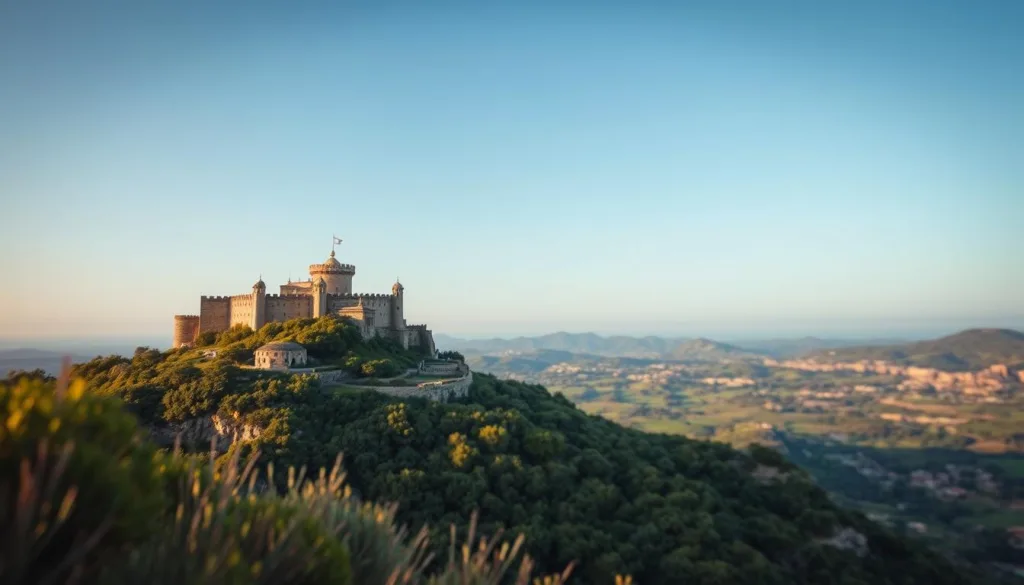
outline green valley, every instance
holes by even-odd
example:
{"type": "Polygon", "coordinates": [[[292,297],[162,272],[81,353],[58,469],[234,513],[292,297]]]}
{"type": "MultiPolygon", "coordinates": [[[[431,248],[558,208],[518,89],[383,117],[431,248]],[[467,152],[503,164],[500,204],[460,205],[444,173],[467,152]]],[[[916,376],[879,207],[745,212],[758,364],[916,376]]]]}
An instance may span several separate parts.
{"type": "Polygon", "coordinates": [[[1001,330],[972,330],[940,340],[882,349],[841,348],[813,351],[803,357],[779,360],[720,343],[710,356],[714,342],[699,340],[701,351],[646,359],[577,355],[542,350],[483,355],[467,351],[469,364],[503,378],[539,383],[570,399],[585,411],[639,430],[729,443],[741,449],[754,442],[775,447],[806,470],[841,503],[861,509],[873,519],[915,539],[926,541],[961,559],[991,567],[996,573],[1013,572],[1020,563],[1024,514],[1024,375],[1015,367],[1020,333],[1001,330]],[[942,363],[970,363],[975,369],[958,372],[934,368],[937,355],[944,355],[942,363]],[[873,362],[892,354],[902,356],[898,362],[873,362]]]}

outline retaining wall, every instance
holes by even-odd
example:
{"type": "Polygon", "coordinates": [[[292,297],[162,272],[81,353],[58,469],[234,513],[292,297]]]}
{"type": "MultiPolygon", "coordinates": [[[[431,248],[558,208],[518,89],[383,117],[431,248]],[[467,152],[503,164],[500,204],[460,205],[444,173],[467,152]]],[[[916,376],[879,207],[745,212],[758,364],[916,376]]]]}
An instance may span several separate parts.
{"type": "Polygon", "coordinates": [[[439,402],[446,402],[450,399],[463,397],[467,396],[473,379],[472,372],[467,370],[466,374],[462,377],[457,379],[422,383],[415,386],[365,386],[351,383],[343,370],[319,372],[313,374],[323,383],[342,383],[350,387],[377,391],[392,396],[401,398],[420,397],[439,402]]]}

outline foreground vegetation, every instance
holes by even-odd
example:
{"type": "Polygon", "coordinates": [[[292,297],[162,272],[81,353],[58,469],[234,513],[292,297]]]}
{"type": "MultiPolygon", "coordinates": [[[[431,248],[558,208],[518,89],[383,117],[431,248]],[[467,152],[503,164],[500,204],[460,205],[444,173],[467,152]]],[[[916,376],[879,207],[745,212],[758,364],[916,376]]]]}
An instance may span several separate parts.
{"type": "MultiPolygon", "coordinates": [[[[439,571],[428,575],[424,569],[432,563],[425,530],[411,538],[395,522],[395,508],[361,501],[345,486],[339,458],[331,470],[310,478],[289,468],[284,490],[267,489],[275,484],[272,466],[262,473],[256,469],[256,453],[241,467],[237,451],[218,466],[178,452],[161,452],[142,437],[134,420],[115,400],[88,394],[82,381],[46,382],[25,377],[0,389],[0,502],[0,582],[10,585],[54,583],[231,585],[236,584],[468,584],[530,583],[532,560],[521,555],[522,537],[511,543],[477,538],[475,516],[471,518],[463,546],[454,546],[439,571]]],[[[540,584],[562,584],[571,567],[560,574],[537,579],[540,584]]]]}
{"type": "MultiPolygon", "coordinates": [[[[39,524],[6,521],[31,508],[62,522],[52,538],[45,530],[32,556],[19,547],[3,551],[4,559],[36,559],[29,568],[3,561],[20,572],[0,576],[1,582],[36,582],[39,570],[79,571],[93,582],[162,582],[201,582],[208,571],[223,582],[340,582],[347,569],[353,583],[374,583],[360,563],[379,558],[377,575],[402,574],[378,582],[497,583],[499,578],[480,575],[510,561],[512,549],[487,550],[469,558],[449,554],[474,531],[525,536],[524,548],[537,572],[558,573],[574,565],[570,579],[585,584],[614,583],[617,575],[630,575],[638,583],[889,584],[977,582],[974,575],[854,512],[838,506],[804,473],[770,449],[754,448],[748,455],[719,443],[634,431],[585,413],[540,386],[476,375],[469,397],[453,404],[394,399],[372,391],[338,391],[320,387],[314,378],[240,369],[227,349],[232,344],[255,345],[266,332],[236,331],[212,342],[216,357],[205,357],[203,349],[163,352],[141,349],[131,358],[99,358],[74,369],[83,382],[65,393],[32,375],[3,385],[0,414],[8,422],[2,438],[4,513],[0,526],[24,527],[39,524]],[[311,482],[290,481],[290,474],[237,471],[237,461],[251,461],[252,468],[330,467],[344,451],[347,492],[335,472],[311,482]],[[159,437],[192,429],[212,434],[182,444],[178,454],[158,449],[144,435],[159,437]],[[394,524],[427,530],[412,540],[395,531],[394,524]],[[17,505],[27,494],[38,499],[36,508],[17,505]],[[220,448],[209,454],[204,438],[217,438],[220,448]],[[392,502],[398,509],[359,502],[392,502]],[[51,483],[52,470],[64,481],[51,483]]],[[[402,359],[402,355],[346,337],[345,322],[330,319],[284,324],[325,359],[379,352],[375,359],[402,359]]],[[[34,543],[33,528],[8,543],[34,543]]]]}

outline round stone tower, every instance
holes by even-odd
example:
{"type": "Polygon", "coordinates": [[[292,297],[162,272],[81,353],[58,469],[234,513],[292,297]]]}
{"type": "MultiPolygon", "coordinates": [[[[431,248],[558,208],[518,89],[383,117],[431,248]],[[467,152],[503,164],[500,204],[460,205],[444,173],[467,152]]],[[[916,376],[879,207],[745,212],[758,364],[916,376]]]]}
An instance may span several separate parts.
{"type": "Polygon", "coordinates": [[[177,348],[184,347],[193,345],[199,332],[200,322],[200,317],[197,315],[174,315],[173,343],[172,347],[177,348]]]}
{"type": "Polygon", "coordinates": [[[326,282],[326,294],[351,294],[352,290],[352,279],[355,273],[355,266],[347,264],[342,264],[336,260],[333,249],[327,261],[321,264],[312,264],[309,268],[309,274],[314,283],[321,277],[326,282]]]}
{"type": "Polygon", "coordinates": [[[253,286],[253,291],[252,296],[253,300],[251,321],[249,325],[254,331],[258,331],[266,322],[266,285],[262,279],[262,274],[259,279],[253,286]]]}
{"type": "Polygon", "coordinates": [[[391,301],[391,317],[392,329],[401,330],[405,329],[405,324],[403,308],[404,304],[404,287],[397,279],[392,288],[393,297],[391,301]]]}

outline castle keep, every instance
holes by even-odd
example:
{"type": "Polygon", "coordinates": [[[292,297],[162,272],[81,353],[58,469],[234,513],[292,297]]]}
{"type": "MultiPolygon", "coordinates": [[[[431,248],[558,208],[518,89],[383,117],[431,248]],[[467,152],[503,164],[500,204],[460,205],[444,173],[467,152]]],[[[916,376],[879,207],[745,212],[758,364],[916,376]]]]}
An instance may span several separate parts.
{"type": "Polygon", "coordinates": [[[224,331],[236,325],[245,325],[257,330],[267,323],[285,321],[298,318],[315,318],[332,314],[350,318],[358,324],[364,338],[382,337],[396,340],[405,347],[419,347],[432,354],[435,350],[431,331],[424,325],[407,325],[404,316],[404,288],[398,281],[393,285],[391,294],[354,294],[351,286],[356,267],[338,262],[333,248],[326,262],[309,265],[309,280],[280,285],[280,294],[267,294],[265,283],[261,279],[253,285],[251,293],[232,296],[201,296],[199,315],[174,315],[173,347],[191,346],[200,333],[224,331]]]}

